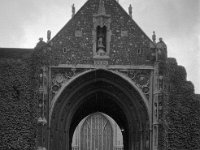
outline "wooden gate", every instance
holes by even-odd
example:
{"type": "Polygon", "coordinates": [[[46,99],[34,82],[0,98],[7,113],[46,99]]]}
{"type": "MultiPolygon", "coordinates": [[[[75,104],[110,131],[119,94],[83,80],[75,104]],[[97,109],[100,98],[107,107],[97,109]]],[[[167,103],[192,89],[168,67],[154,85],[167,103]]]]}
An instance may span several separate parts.
{"type": "Polygon", "coordinates": [[[81,135],[80,139],[81,141],[81,145],[80,150],[113,150],[113,132],[111,124],[109,120],[104,116],[100,113],[96,113],[89,116],[88,117],[83,124],[81,130],[81,135]]]}

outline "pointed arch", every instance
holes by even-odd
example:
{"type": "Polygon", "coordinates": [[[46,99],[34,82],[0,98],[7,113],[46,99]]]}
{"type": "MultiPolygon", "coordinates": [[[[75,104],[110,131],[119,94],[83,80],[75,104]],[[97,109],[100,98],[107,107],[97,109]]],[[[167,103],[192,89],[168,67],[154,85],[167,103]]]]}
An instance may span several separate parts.
{"type": "Polygon", "coordinates": [[[120,128],[124,129],[123,135],[124,139],[124,149],[137,149],[137,146],[140,145],[144,147],[145,140],[149,140],[144,138],[149,133],[150,127],[150,109],[146,100],[141,92],[132,81],[128,79],[128,77],[124,76],[119,73],[114,72],[103,69],[96,69],[94,70],[87,71],[78,75],[67,83],[62,87],[60,92],[57,96],[52,102],[51,113],[50,117],[51,121],[50,128],[50,140],[51,148],[60,149],[71,149],[71,145],[73,134],[77,125],[82,119],[90,114],[98,111],[106,114],[113,118],[119,126],[120,128]]]}

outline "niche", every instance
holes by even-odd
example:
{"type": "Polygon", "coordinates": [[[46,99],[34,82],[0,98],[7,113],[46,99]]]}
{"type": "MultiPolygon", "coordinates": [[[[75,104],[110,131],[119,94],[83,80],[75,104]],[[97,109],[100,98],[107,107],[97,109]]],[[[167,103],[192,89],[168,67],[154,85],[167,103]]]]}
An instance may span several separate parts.
{"type": "Polygon", "coordinates": [[[102,56],[104,56],[106,53],[106,29],[107,31],[106,26],[100,27],[101,26],[97,26],[96,31],[97,35],[96,33],[96,51],[97,55],[102,56]]]}

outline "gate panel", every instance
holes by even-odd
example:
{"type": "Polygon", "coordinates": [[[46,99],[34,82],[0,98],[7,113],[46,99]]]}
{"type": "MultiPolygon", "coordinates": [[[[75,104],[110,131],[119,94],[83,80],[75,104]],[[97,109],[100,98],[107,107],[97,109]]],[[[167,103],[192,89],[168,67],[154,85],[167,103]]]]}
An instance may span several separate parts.
{"type": "Polygon", "coordinates": [[[113,150],[113,132],[112,127],[108,119],[107,119],[102,115],[98,113],[96,114],[94,114],[88,117],[83,124],[82,128],[81,129],[81,145],[80,149],[83,150],[113,150]]]}

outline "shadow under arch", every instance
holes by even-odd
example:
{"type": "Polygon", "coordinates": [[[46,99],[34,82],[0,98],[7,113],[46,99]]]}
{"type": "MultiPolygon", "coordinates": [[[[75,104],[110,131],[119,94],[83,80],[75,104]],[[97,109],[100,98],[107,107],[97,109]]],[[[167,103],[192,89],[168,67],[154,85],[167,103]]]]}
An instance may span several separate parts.
{"type": "Polygon", "coordinates": [[[149,110],[145,103],[143,98],[136,88],[121,76],[109,71],[101,69],[97,69],[86,73],[78,77],[68,84],[63,90],[55,102],[52,110],[50,128],[50,149],[56,149],[62,150],[71,149],[71,145],[73,134],[77,125],[82,119],[90,114],[98,111],[106,114],[113,118],[117,123],[119,127],[124,129],[123,135],[124,139],[124,149],[139,149],[142,147],[148,147],[148,145],[145,145],[147,139],[149,141],[149,124],[150,126],[149,110]]]}
{"type": "Polygon", "coordinates": [[[123,74],[119,72],[111,71],[104,69],[97,69],[93,70],[88,70],[77,75],[73,78],[68,81],[69,82],[64,83],[60,90],[59,91],[53,99],[50,105],[50,118],[51,120],[51,116],[55,105],[57,100],[58,100],[60,96],[63,92],[66,87],[71,84],[76,80],[79,78],[83,77],[89,73],[96,72],[101,70],[107,72],[108,72],[119,77],[123,80],[126,81],[129,86],[133,86],[133,87],[139,94],[141,96],[144,103],[148,112],[149,117],[151,120],[151,111],[149,107],[149,103],[147,99],[143,93],[141,89],[139,89],[136,85],[130,78],[123,74]]]}

